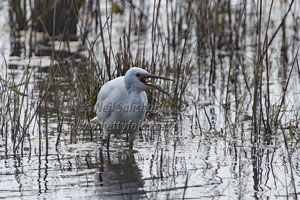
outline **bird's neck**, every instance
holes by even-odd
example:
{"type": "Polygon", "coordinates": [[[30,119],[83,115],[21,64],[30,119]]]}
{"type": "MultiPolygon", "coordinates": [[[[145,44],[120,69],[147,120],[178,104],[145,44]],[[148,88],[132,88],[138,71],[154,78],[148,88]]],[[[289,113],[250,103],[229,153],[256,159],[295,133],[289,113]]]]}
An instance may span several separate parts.
{"type": "Polygon", "coordinates": [[[125,83],[125,86],[129,96],[140,96],[141,94],[144,90],[140,89],[136,87],[132,87],[132,86],[125,83]]]}
{"type": "Polygon", "coordinates": [[[142,100],[141,93],[145,91],[144,90],[135,86],[132,84],[127,80],[126,81],[126,76],[124,79],[125,85],[125,87],[128,93],[129,99],[129,101],[131,101],[138,100],[136,101],[142,100]]]}
{"type": "Polygon", "coordinates": [[[128,91],[129,97],[129,101],[140,100],[138,99],[143,98],[141,96],[141,92],[143,91],[129,90],[128,91]]]}

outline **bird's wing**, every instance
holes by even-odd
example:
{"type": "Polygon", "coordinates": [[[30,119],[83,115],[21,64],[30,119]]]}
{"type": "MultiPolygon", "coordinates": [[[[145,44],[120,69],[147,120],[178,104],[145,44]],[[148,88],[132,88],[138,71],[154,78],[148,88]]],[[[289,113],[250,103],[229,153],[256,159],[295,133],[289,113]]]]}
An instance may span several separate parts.
{"type": "Polygon", "coordinates": [[[123,101],[128,94],[125,88],[124,83],[124,77],[119,77],[115,79],[108,82],[103,85],[98,94],[98,98],[94,108],[97,115],[99,121],[103,121],[107,120],[110,116],[111,114],[110,109],[117,109],[117,107],[118,103],[123,101]],[[104,109],[107,108],[106,110],[104,109]]]}

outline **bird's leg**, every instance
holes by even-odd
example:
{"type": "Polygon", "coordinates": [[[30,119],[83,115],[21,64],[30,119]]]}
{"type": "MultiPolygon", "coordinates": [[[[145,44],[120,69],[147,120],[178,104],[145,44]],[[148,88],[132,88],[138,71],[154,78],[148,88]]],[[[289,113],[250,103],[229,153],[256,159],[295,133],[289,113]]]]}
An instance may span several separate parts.
{"type": "Polygon", "coordinates": [[[100,158],[100,162],[101,168],[103,168],[104,162],[103,157],[102,148],[100,148],[100,153],[99,154],[100,158]]]}
{"type": "Polygon", "coordinates": [[[133,149],[133,144],[135,137],[135,133],[129,133],[129,149],[133,150],[131,149],[133,149]]]}
{"type": "Polygon", "coordinates": [[[107,151],[109,151],[109,147],[110,139],[110,133],[108,133],[107,136],[107,151]]]}

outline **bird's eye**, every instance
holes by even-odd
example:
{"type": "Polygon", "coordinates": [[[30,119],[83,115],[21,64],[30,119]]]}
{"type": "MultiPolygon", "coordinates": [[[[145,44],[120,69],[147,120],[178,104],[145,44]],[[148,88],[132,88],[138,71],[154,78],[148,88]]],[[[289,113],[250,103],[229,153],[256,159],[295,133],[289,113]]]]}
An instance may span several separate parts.
{"type": "Polygon", "coordinates": [[[136,76],[139,77],[140,77],[140,73],[137,73],[136,76]]]}

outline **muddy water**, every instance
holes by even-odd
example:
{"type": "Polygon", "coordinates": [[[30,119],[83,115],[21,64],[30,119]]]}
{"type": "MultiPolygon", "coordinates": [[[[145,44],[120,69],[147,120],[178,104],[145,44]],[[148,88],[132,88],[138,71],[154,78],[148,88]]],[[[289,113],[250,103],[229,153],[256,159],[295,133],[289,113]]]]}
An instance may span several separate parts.
{"type": "MultiPolygon", "coordinates": [[[[252,125],[252,95],[248,93],[247,86],[253,91],[252,56],[255,51],[253,47],[256,42],[251,28],[241,43],[245,48],[241,50],[245,60],[244,65],[248,76],[238,75],[239,82],[228,88],[226,84],[234,82],[234,76],[229,82],[224,74],[228,71],[230,49],[218,49],[216,80],[212,85],[207,83],[210,78],[206,68],[199,71],[195,68],[186,93],[187,104],[180,108],[180,112],[176,115],[169,114],[156,116],[160,113],[172,113],[169,104],[164,104],[158,109],[150,109],[144,128],[139,134],[134,145],[134,151],[129,151],[125,139],[112,137],[111,142],[111,149],[108,154],[99,136],[104,134],[99,128],[89,124],[86,117],[77,118],[76,114],[85,112],[86,107],[77,107],[79,100],[75,93],[77,83],[73,75],[81,71],[67,65],[61,69],[55,80],[56,87],[49,90],[50,95],[45,99],[46,103],[34,118],[27,131],[30,136],[21,143],[22,147],[15,152],[11,129],[1,129],[0,136],[0,199],[181,199],[293,199],[300,190],[299,143],[298,127],[300,90],[299,85],[299,67],[293,70],[283,111],[280,116],[283,129],[276,134],[272,135],[269,143],[264,141],[264,134],[253,138],[252,125]],[[243,80],[248,78],[248,86],[243,80]],[[73,101],[69,100],[71,95],[73,101]]],[[[6,127],[4,122],[11,123],[12,118],[3,107],[7,102],[5,95],[14,94],[15,90],[4,90],[6,81],[24,83],[24,76],[31,73],[28,89],[30,95],[24,97],[24,105],[31,105],[27,110],[25,106],[21,109],[21,122],[32,116],[43,93],[42,89],[49,75],[49,64],[56,64],[49,56],[29,58],[23,48],[20,56],[10,56],[11,51],[8,18],[2,16],[0,20],[1,32],[0,49],[3,56],[1,60],[1,116],[1,126],[6,127]]],[[[281,46],[282,34],[275,38],[269,57],[271,61],[270,86],[271,106],[278,107],[291,65],[297,44],[297,33],[294,28],[295,23],[299,25],[298,5],[292,8],[293,13],[287,21],[285,26],[290,30],[286,33],[289,57],[285,67],[279,67],[283,64],[281,46]]],[[[113,34],[121,34],[129,17],[129,12],[124,11],[123,15],[115,14],[113,34]]],[[[289,5],[276,2],[273,7],[281,15],[272,15],[271,27],[274,32],[289,5]]],[[[151,31],[143,33],[144,43],[136,44],[134,35],[131,43],[134,52],[145,44],[145,48],[151,54],[151,31]]],[[[249,26],[255,27],[255,18],[250,11],[256,6],[249,3],[247,7],[249,26]]],[[[151,19],[154,6],[142,4],[137,4],[151,19]]],[[[166,3],[162,2],[159,22],[163,24],[166,20],[166,3]]],[[[25,33],[21,40],[27,49],[28,33],[25,33]]],[[[119,36],[112,39],[113,47],[119,47],[119,36]]],[[[96,52],[101,55],[101,41],[96,41],[96,52]]],[[[1,11],[7,13],[8,2],[3,1],[1,11]]],[[[232,8],[239,8],[239,4],[232,1],[232,8]]],[[[212,50],[206,50],[205,55],[210,58],[212,50]]],[[[106,8],[102,7],[102,15],[106,17],[106,8]]],[[[91,42],[98,34],[90,34],[91,42]]],[[[103,62],[103,57],[99,56],[99,62],[103,62]]],[[[201,60],[201,66],[206,64],[201,60]]]]}

